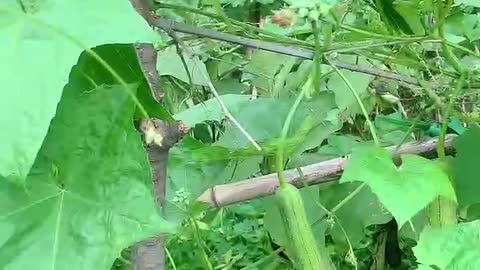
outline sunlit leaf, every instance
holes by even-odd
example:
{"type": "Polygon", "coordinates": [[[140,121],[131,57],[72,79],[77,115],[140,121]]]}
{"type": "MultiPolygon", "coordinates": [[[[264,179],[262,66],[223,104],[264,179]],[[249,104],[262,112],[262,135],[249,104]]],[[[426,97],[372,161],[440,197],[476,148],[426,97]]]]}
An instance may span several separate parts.
{"type": "Polygon", "coordinates": [[[190,83],[188,73],[190,73],[191,79],[193,84],[208,85],[208,73],[206,69],[205,64],[196,56],[189,56],[186,52],[182,52],[183,58],[186,64],[188,71],[186,70],[181,58],[178,54],[175,46],[170,46],[158,53],[157,60],[157,68],[160,75],[169,75],[181,80],[187,83],[190,83]]]}
{"type": "Polygon", "coordinates": [[[479,2],[475,0],[456,0],[455,3],[457,4],[461,4],[469,6],[478,7],[480,7],[480,2],[479,2]]]}
{"type": "Polygon", "coordinates": [[[351,159],[346,166],[343,174],[340,180],[341,183],[357,181],[365,182],[378,197],[379,199],[392,214],[395,218],[400,227],[422,209],[438,196],[443,196],[454,201],[456,200],[454,190],[448,177],[439,166],[434,162],[419,156],[413,155],[402,155],[402,164],[398,167],[395,166],[388,151],[382,148],[376,147],[366,147],[353,154],[351,159]]]}
{"type": "Polygon", "coordinates": [[[19,1],[1,1],[0,6],[0,18],[11,18],[0,26],[0,42],[2,46],[0,53],[0,79],[2,86],[0,97],[0,106],[2,113],[0,124],[4,128],[2,132],[2,142],[0,146],[0,175],[21,182],[27,175],[44,138],[61,96],[62,89],[67,82],[70,70],[83,50],[104,44],[120,43],[147,42],[153,40],[153,32],[138,14],[134,10],[129,1],[66,0],[64,1],[31,1],[26,9],[27,13],[23,12],[19,1]]]}
{"type": "Polygon", "coordinates": [[[480,269],[480,221],[474,221],[466,223],[440,228],[427,227],[421,234],[417,246],[413,250],[418,262],[424,267],[429,266],[436,266],[432,269],[448,270],[471,269],[480,269]]]}
{"type": "MultiPolygon", "coordinates": [[[[87,87],[89,83],[81,71],[84,66],[80,64],[72,75],[59,104],[57,112],[30,174],[23,185],[4,180],[0,180],[0,269],[10,270],[39,269],[109,269],[122,250],[138,241],[159,233],[172,230],[172,225],[161,219],[152,194],[150,169],[139,134],[133,126],[132,119],[135,108],[133,101],[121,86],[109,86],[87,87]]],[[[134,91],[137,85],[129,85],[134,91]]]]}

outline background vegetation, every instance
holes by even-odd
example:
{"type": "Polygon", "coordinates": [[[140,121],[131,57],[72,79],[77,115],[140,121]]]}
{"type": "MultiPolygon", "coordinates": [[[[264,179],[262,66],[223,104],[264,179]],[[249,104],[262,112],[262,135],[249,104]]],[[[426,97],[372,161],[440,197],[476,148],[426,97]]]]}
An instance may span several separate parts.
{"type": "Polygon", "coordinates": [[[196,200],[204,191],[213,186],[291,169],[353,154],[338,181],[300,189],[306,216],[321,255],[330,258],[335,269],[480,269],[478,169],[480,162],[479,94],[480,84],[480,2],[473,0],[322,0],[201,0],[153,2],[157,15],[191,25],[311,51],[312,60],[179,33],[180,43],[152,30],[127,0],[10,1],[0,2],[0,80],[3,86],[0,95],[1,126],[0,163],[0,269],[131,269],[130,247],[135,243],[158,233],[171,233],[166,243],[167,269],[294,269],[300,260],[291,242],[303,230],[286,227],[284,213],[273,196],[261,198],[223,208],[211,209],[196,200]],[[166,120],[180,120],[191,130],[169,151],[165,219],[159,216],[153,199],[149,164],[140,136],[133,123],[146,115],[166,120]],[[151,42],[158,50],[157,67],[164,96],[160,105],[155,102],[132,45],[136,42],[151,42]],[[393,163],[391,155],[381,147],[424,141],[437,136],[437,152],[426,156],[401,155],[401,165],[393,163]],[[446,134],[456,134],[452,148],[445,143],[446,134]],[[254,143],[234,124],[233,118],[252,136],[254,143]],[[223,102],[233,117],[225,117],[218,100],[223,102]],[[215,99],[210,82],[220,97],[215,99]],[[279,155],[286,160],[276,165],[279,155]]]}

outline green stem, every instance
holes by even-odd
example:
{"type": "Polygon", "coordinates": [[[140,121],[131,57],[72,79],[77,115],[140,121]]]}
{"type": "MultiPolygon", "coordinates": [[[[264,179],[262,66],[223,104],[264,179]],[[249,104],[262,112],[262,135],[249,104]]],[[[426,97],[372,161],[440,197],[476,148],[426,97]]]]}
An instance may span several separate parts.
{"type": "Polygon", "coordinates": [[[469,54],[473,56],[480,57],[480,53],[470,50],[469,49],[462,46],[461,45],[450,42],[444,39],[442,39],[442,42],[447,44],[449,46],[457,49],[465,53],[469,54]]]}
{"type": "MultiPolygon", "coordinates": [[[[462,73],[464,72],[464,69],[462,65],[451,49],[446,42],[442,42],[442,50],[444,55],[447,60],[453,67],[457,72],[461,74],[462,73]]],[[[443,39],[443,34],[442,37],[443,39]]]]}
{"type": "Polygon", "coordinates": [[[426,36],[398,36],[382,34],[377,33],[362,29],[352,26],[344,24],[340,24],[339,27],[342,29],[347,30],[354,33],[360,34],[371,37],[394,40],[401,40],[405,41],[416,40],[423,38],[429,38],[426,36]]]}
{"type": "Polygon", "coordinates": [[[177,270],[177,268],[174,260],[171,254],[168,249],[168,248],[165,247],[165,252],[170,263],[171,263],[173,270],[177,270]]]}
{"type": "Polygon", "coordinates": [[[390,46],[420,42],[425,43],[440,43],[443,41],[438,39],[433,39],[426,37],[421,37],[417,39],[407,40],[385,41],[375,43],[371,43],[365,44],[360,44],[365,42],[348,43],[348,45],[336,46],[337,47],[332,46],[331,48],[325,50],[326,53],[331,51],[339,53],[346,52],[352,52],[365,49],[373,49],[371,48],[390,46]]]}
{"type": "Polygon", "coordinates": [[[283,187],[288,184],[288,180],[286,178],[284,174],[284,167],[285,147],[285,143],[288,133],[293,117],[307,90],[305,86],[297,97],[294,103],[289,112],[285,121],[281,132],[279,145],[276,154],[276,171],[278,176],[279,182],[280,187],[283,187]]]}
{"type": "Polygon", "coordinates": [[[447,60],[454,68],[457,72],[461,74],[464,69],[461,64],[448,45],[445,39],[444,24],[445,19],[448,13],[453,2],[453,0],[448,0],[445,6],[444,1],[437,0],[437,28],[438,34],[443,41],[442,44],[442,51],[444,55],[447,60]]]}
{"type": "Polygon", "coordinates": [[[229,30],[234,31],[234,28],[230,19],[225,13],[220,1],[221,0],[213,0],[213,5],[217,13],[217,14],[225,24],[229,30]]]}
{"type": "Polygon", "coordinates": [[[311,21],[311,22],[314,39],[315,45],[314,67],[314,88],[319,92],[320,92],[320,88],[321,66],[321,62],[323,54],[322,50],[322,46],[320,42],[320,34],[319,36],[320,29],[318,26],[318,22],[314,20],[311,21]]]}
{"type": "Polygon", "coordinates": [[[360,192],[366,185],[365,181],[364,183],[360,184],[355,190],[350,193],[330,211],[331,213],[335,213],[336,212],[344,205],[360,192]]]}
{"type": "Polygon", "coordinates": [[[359,95],[345,76],[336,66],[332,65],[328,59],[326,60],[329,64],[342,79],[348,87],[352,94],[355,98],[360,107],[363,114],[365,118],[371,134],[374,142],[377,146],[380,146],[380,142],[376,133],[375,128],[369,117],[369,115],[359,95]]]}
{"type": "Polygon", "coordinates": [[[199,230],[198,226],[196,222],[193,218],[189,218],[188,220],[190,224],[191,228],[192,227],[195,240],[200,250],[201,256],[205,265],[206,269],[211,270],[213,270],[213,267],[204,248],[204,244],[199,234],[199,230]]]}
{"type": "Polygon", "coordinates": [[[445,140],[446,134],[448,127],[449,116],[451,112],[453,109],[455,102],[458,97],[462,92],[462,90],[465,78],[465,72],[462,72],[460,77],[457,81],[457,83],[453,93],[451,96],[442,118],[442,126],[437,145],[437,149],[438,157],[441,161],[445,161],[446,157],[445,148],[445,140]]]}

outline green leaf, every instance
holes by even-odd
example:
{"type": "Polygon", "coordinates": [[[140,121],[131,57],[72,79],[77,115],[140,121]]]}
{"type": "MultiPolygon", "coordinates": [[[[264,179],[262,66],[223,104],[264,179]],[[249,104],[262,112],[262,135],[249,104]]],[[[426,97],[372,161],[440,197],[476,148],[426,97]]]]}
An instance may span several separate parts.
{"type": "Polygon", "coordinates": [[[480,28],[479,24],[480,20],[480,16],[477,14],[467,14],[459,12],[451,15],[446,18],[445,25],[445,31],[447,35],[452,42],[459,42],[463,40],[467,37],[470,42],[480,39],[480,28]]]}
{"type": "Polygon", "coordinates": [[[394,0],[375,0],[375,5],[380,15],[383,22],[394,32],[399,32],[410,35],[413,35],[414,33],[407,22],[405,18],[398,12],[396,8],[396,4],[394,0]]]}
{"type": "Polygon", "coordinates": [[[456,0],[455,3],[456,4],[461,4],[469,6],[478,7],[480,8],[480,2],[479,2],[476,0],[456,0]]]}
{"type": "Polygon", "coordinates": [[[480,199],[477,192],[480,188],[480,184],[478,178],[480,172],[479,168],[480,160],[479,152],[480,154],[480,127],[474,126],[470,128],[460,136],[456,138],[453,144],[457,152],[456,156],[452,162],[453,178],[459,206],[462,207],[477,203],[480,203],[480,199]]]}
{"type": "Polygon", "coordinates": [[[476,203],[478,204],[475,204],[468,206],[467,210],[467,214],[466,217],[464,217],[466,221],[472,221],[480,219],[480,203],[476,203]]]}
{"type": "Polygon", "coordinates": [[[244,94],[248,94],[250,89],[248,85],[244,83],[239,82],[237,79],[224,79],[220,81],[213,82],[213,84],[220,96],[230,94],[235,94],[239,95],[244,94]]]}
{"type": "MultiPolygon", "coordinates": [[[[138,241],[159,233],[172,231],[172,226],[160,217],[152,194],[150,169],[139,134],[134,127],[132,121],[135,106],[128,94],[119,86],[101,86],[91,89],[84,87],[85,76],[80,72],[83,66],[78,66],[65,89],[55,117],[30,173],[23,185],[0,179],[0,269],[11,270],[36,269],[40,270],[63,269],[109,269],[122,250],[138,241]]],[[[134,91],[136,85],[130,85],[134,91]]]]}
{"type": "Polygon", "coordinates": [[[293,57],[260,50],[256,50],[252,57],[251,61],[245,66],[244,72],[248,74],[249,77],[253,76],[252,83],[262,91],[270,94],[273,90],[274,85],[275,81],[274,77],[285,64],[292,61],[293,57]]]}
{"type": "MultiPolygon", "coordinates": [[[[147,113],[149,117],[156,118],[168,121],[173,121],[173,116],[169,113],[165,107],[160,104],[154,97],[151,90],[149,85],[146,80],[142,80],[144,81],[141,83],[137,92],[137,98],[143,106],[147,113]]],[[[134,118],[137,120],[142,119],[145,117],[143,112],[137,107],[134,118]]],[[[163,87],[162,90],[166,90],[163,87]]]]}
{"type": "Polygon", "coordinates": [[[417,246],[413,250],[418,262],[425,267],[434,265],[437,269],[446,270],[469,269],[480,269],[480,240],[479,236],[480,226],[480,221],[474,221],[472,222],[459,224],[452,226],[437,228],[427,227],[421,234],[417,246]]]}
{"type": "Polygon", "coordinates": [[[378,134],[381,140],[382,145],[397,145],[401,143],[406,139],[411,139],[406,132],[415,124],[414,129],[416,131],[426,131],[431,126],[429,123],[418,121],[404,119],[401,113],[397,112],[391,114],[382,116],[380,115],[375,118],[375,126],[378,134]]]}
{"type": "MultiPolygon", "coordinates": [[[[283,97],[281,98],[260,98],[244,103],[240,103],[230,108],[231,113],[248,133],[258,142],[270,142],[274,139],[279,138],[286,117],[296,97],[283,97]]],[[[308,136],[313,136],[314,144],[320,144],[321,140],[315,143],[315,138],[320,139],[319,136],[323,135],[316,131],[315,128],[320,128],[330,124],[337,124],[331,118],[327,118],[330,110],[334,108],[333,96],[329,93],[324,92],[308,101],[302,102],[297,110],[291,125],[288,138],[292,138],[301,133],[307,136],[301,143],[306,143],[304,148],[310,147],[312,142],[308,139],[308,136]],[[310,121],[311,126],[306,128],[307,121],[310,121]]],[[[216,144],[230,149],[240,149],[248,146],[251,144],[244,135],[233,125],[229,124],[226,129],[224,134],[216,144]]]]}
{"type": "Polygon", "coordinates": [[[404,239],[406,238],[411,239],[415,241],[419,240],[420,233],[424,230],[425,227],[429,225],[429,210],[430,209],[426,208],[416,214],[411,220],[399,229],[398,235],[399,237],[404,239]]]}
{"type": "Polygon", "coordinates": [[[465,66],[471,71],[475,72],[476,71],[480,71],[480,59],[478,58],[480,57],[467,55],[468,56],[464,56],[461,60],[461,63],[465,66]]]}
{"type": "Polygon", "coordinates": [[[305,151],[316,147],[321,145],[324,140],[330,135],[335,132],[341,129],[343,123],[338,119],[339,109],[334,109],[327,112],[324,121],[321,121],[310,130],[307,135],[303,142],[298,147],[296,150],[297,153],[301,153],[305,151]]]}
{"type": "MultiPolygon", "coordinates": [[[[391,215],[383,206],[379,201],[376,195],[372,193],[368,187],[363,187],[362,190],[349,200],[338,210],[334,213],[338,219],[333,227],[327,234],[330,234],[337,245],[343,245],[347,249],[347,239],[355,247],[365,238],[365,228],[374,224],[383,224],[391,220],[391,215]]],[[[319,200],[325,208],[330,210],[346,199],[348,195],[359,187],[360,183],[349,183],[341,184],[335,183],[330,185],[320,186],[320,191],[319,200]]]]}
{"type": "Polygon", "coordinates": [[[443,196],[448,199],[455,201],[455,194],[448,177],[438,165],[432,161],[416,155],[402,155],[402,165],[397,168],[393,162],[391,156],[387,150],[379,147],[366,147],[354,153],[351,160],[349,161],[341,178],[340,183],[359,181],[367,183],[371,189],[385,206],[392,213],[400,227],[422,209],[438,196],[443,196]]]}
{"type": "Polygon", "coordinates": [[[421,12],[418,8],[418,6],[414,6],[413,7],[411,3],[406,3],[406,4],[396,2],[399,3],[395,6],[395,10],[405,19],[406,24],[407,24],[409,29],[405,28],[404,32],[409,31],[409,30],[413,32],[413,34],[418,35],[425,35],[425,30],[421,22],[421,20],[424,18],[421,16],[421,12]]]}
{"type": "MultiPolygon", "coordinates": [[[[188,78],[188,74],[183,63],[182,64],[182,59],[178,54],[175,46],[169,46],[164,50],[158,53],[157,60],[157,68],[160,76],[167,75],[172,76],[185,82],[190,83],[188,78]]],[[[191,77],[193,84],[204,85],[208,85],[208,73],[205,64],[196,56],[192,57],[185,52],[182,52],[182,54],[191,77]]]]}
{"type": "MultiPolygon", "coordinates": [[[[357,106],[357,101],[348,86],[344,81],[339,75],[335,73],[330,78],[327,84],[328,89],[332,91],[335,95],[335,100],[337,105],[340,110],[343,110],[349,108],[352,112],[352,106],[357,106]]],[[[356,72],[344,70],[341,71],[348,81],[354,88],[357,94],[362,98],[368,95],[368,86],[373,79],[373,76],[356,72]]],[[[362,57],[359,62],[360,65],[370,66],[370,64],[362,57]]],[[[355,60],[347,58],[345,62],[351,62],[355,60]]]]}
{"type": "Polygon", "coordinates": [[[301,87],[305,82],[311,73],[311,70],[313,61],[311,60],[303,60],[295,72],[291,72],[287,78],[286,80],[286,84],[285,88],[290,91],[296,90],[297,89],[301,87]]]}
{"type": "Polygon", "coordinates": [[[78,1],[74,0],[62,1],[36,1],[32,7],[28,9],[29,15],[23,12],[17,1],[1,1],[0,6],[0,18],[7,17],[8,21],[0,26],[0,43],[3,47],[0,51],[0,79],[2,86],[0,97],[0,106],[2,114],[0,125],[7,128],[2,131],[2,142],[0,146],[0,175],[10,179],[24,180],[32,165],[48,129],[49,125],[61,96],[62,90],[67,81],[70,70],[83,50],[103,44],[118,43],[148,42],[153,39],[154,33],[145,22],[134,10],[128,1],[107,0],[103,1],[91,0],[78,1]]]}
{"type": "MultiPolygon", "coordinates": [[[[224,118],[224,114],[218,101],[214,97],[202,103],[183,111],[179,113],[174,116],[176,120],[181,120],[186,126],[191,127],[195,126],[196,124],[207,120],[211,120],[220,121],[224,118]]],[[[242,104],[247,104],[251,96],[247,95],[237,95],[229,94],[227,95],[220,96],[220,98],[223,102],[227,108],[237,107],[237,105],[242,106],[242,104]]]]}

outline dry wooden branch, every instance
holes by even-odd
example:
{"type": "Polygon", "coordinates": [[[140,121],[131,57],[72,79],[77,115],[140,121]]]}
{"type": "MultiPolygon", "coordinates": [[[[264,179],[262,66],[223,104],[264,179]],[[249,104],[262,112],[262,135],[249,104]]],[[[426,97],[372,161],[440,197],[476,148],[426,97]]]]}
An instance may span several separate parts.
{"type": "MultiPolygon", "coordinates": [[[[203,193],[198,199],[198,201],[206,203],[213,207],[221,207],[253,199],[267,196],[273,194],[278,185],[278,179],[276,173],[232,183],[214,186],[203,193]]],[[[349,157],[337,158],[303,167],[301,169],[303,177],[299,174],[298,169],[294,169],[285,171],[285,175],[289,182],[300,188],[304,186],[304,184],[313,185],[332,181],[337,179],[339,175],[343,170],[345,164],[349,157]]],[[[402,154],[417,154],[426,155],[436,150],[437,138],[418,143],[407,143],[397,149],[393,146],[386,148],[395,158],[402,154]]],[[[452,142],[456,135],[447,135],[445,143],[447,150],[452,150],[452,142]]]]}
{"type": "MultiPolygon", "coordinates": [[[[146,135],[146,127],[152,124],[152,128],[162,139],[161,145],[146,145],[146,149],[151,167],[153,188],[156,201],[158,208],[161,209],[161,215],[164,216],[164,208],[166,185],[166,174],[168,155],[169,149],[185,134],[185,128],[179,123],[167,123],[157,119],[143,119],[140,126],[142,133],[146,135]]],[[[136,245],[133,251],[134,267],[135,270],[161,270],[165,269],[165,258],[164,249],[165,235],[160,234],[142,241],[136,245]]],[[[140,66],[154,98],[159,104],[163,97],[163,93],[160,84],[160,77],[156,68],[157,60],[157,52],[152,44],[140,43],[135,45],[135,50],[140,66]]],[[[136,11],[152,26],[153,18],[149,1],[141,0],[130,0],[136,11]]]]}

